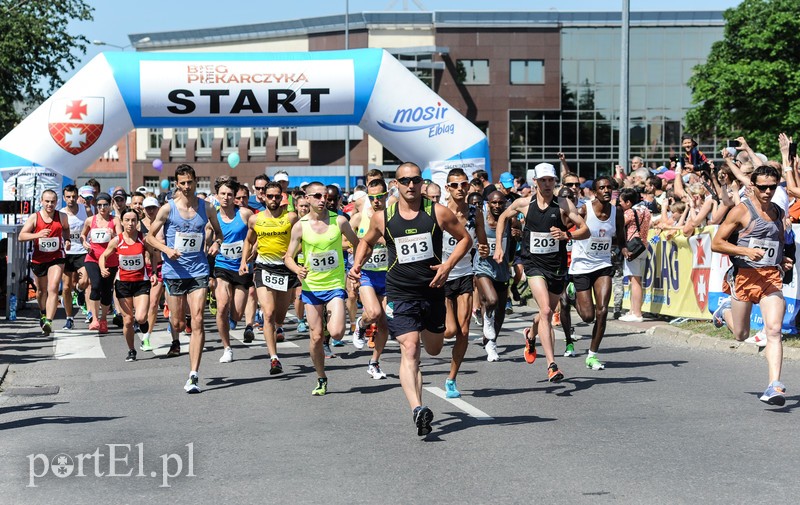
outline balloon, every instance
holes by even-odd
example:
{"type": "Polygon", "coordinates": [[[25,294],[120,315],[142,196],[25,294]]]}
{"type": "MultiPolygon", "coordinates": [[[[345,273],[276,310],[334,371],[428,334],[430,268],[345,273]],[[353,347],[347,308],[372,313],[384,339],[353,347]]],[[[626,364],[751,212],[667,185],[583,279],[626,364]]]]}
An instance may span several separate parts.
{"type": "Polygon", "coordinates": [[[428,179],[428,180],[432,179],[431,169],[429,168],[427,168],[422,171],[421,175],[423,179],[428,179]]]}
{"type": "Polygon", "coordinates": [[[240,161],[240,157],[238,153],[234,152],[228,155],[227,160],[228,163],[231,168],[235,168],[239,163],[240,161]]]}
{"type": "Polygon", "coordinates": [[[162,160],[158,159],[157,159],[153,161],[152,164],[153,167],[156,171],[161,172],[163,167],[163,163],[162,160]]]}
{"type": "Polygon", "coordinates": [[[162,181],[161,179],[160,185],[163,190],[169,190],[170,186],[170,181],[167,179],[163,179],[162,181]]]}

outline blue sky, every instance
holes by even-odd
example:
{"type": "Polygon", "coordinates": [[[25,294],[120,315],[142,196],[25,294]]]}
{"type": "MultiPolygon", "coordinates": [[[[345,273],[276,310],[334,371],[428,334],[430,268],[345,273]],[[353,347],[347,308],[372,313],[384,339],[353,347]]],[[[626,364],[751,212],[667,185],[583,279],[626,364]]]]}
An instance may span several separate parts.
{"type": "MultiPolygon", "coordinates": [[[[305,17],[343,14],[345,10],[345,0],[298,0],[287,2],[248,0],[237,2],[235,8],[225,9],[226,2],[215,0],[194,0],[190,2],[178,2],[159,0],[140,0],[123,2],[116,0],[86,0],[94,9],[94,22],[72,23],[73,33],[81,33],[90,40],[99,40],[119,46],[129,45],[127,34],[158,31],[167,31],[235,25],[295,19],[305,17]]],[[[622,0],[495,0],[489,2],[485,0],[349,0],[349,12],[382,11],[402,11],[406,6],[409,11],[419,11],[419,4],[427,11],[466,10],[489,10],[486,5],[491,5],[492,10],[546,11],[550,10],[571,11],[621,11],[622,0]]],[[[631,11],[674,10],[722,10],[739,4],[741,0],[673,0],[667,3],[649,0],[630,0],[631,11]]],[[[90,45],[79,67],[100,52],[120,50],[115,47],[90,45]]]]}

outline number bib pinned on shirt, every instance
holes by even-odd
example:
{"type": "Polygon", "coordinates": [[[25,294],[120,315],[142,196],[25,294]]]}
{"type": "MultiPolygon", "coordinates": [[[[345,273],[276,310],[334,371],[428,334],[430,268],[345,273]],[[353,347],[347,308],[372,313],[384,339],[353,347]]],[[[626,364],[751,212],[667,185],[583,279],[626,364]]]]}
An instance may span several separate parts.
{"type": "Polygon", "coordinates": [[[144,259],[142,253],[137,255],[119,255],[119,263],[120,269],[128,271],[136,271],[141,270],[144,266],[144,259]]]}
{"type": "Polygon", "coordinates": [[[780,245],[778,241],[763,239],[751,238],[749,242],[749,247],[752,248],[764,250],[764,255],[761,260],[753,263],[760,266],[773,266],[777,265],[778,259],[778,249],[780,245]]]}
{"type": "Polygon", "coordinates": [[[542,232],[530,232],[530,240],[529,249],[532,254],[542,254],[555,253],[559,252],[559,241],[552,237],[550,233],[542,232]]]}
{"type": "MultiPolygon", "coordinates": [[[[487,242],[489,247],[489,257],[492,257],[495,253],[496,249],[497,241],[496,237],[492,238],[487,238],[487,242]]],[[[503,236],[502,247],[503,252],[505,252],[507,242],[507,238],[503,236]]]]}
{"type": "Polygon", "coordinates": [[[243,252],[243,242],[241,239],[240,241],[229,243],[223,243],[220,247],[220,253],[225,257],[229,259],[234,260],[241,259],[243,252]]]}
{"type": "Polygon", "coordinates": [[[385,269],[388,267],[388,253],[385,247],[376,248],[373,250],[373,254],[369,258],[364,264],[362,269],[371,271],[385,269]]]}
{"type": "Polygon", "coordinates": [[[426,260],[434,257],[433,251],[432,236],[428,233],[423,234],[418,234],[396,238],[395,241],[397,259],[400,264],[403,264],[426,260]]]}
{"type": "Polygon", "coordinates": [[[596,258],[610,258],[611,254],[611,237],[591,237],[588,243],[587,251],[587,255],[596,258]]]}
{"type": "Polygon", "coordinates": [[[38,245],[39,251],[44,252],[54,252],[59,250],[60,242],[60,237],[57,236],[53,237],[39,238],[38,241],[38,245]]]}
{"type": "Polygon", "coordinates": [[[311,271],[318,272],[326,272],[338,268],[339,264],[339,259],[336,251],[328,251],[323,253],[310,254],[307,261],[306,265],[311,271]]]}
{"type": "Polygon", "coordinates": [[[202,233],[190,232],[176,232],[175,235],[174,245],[176,250],[182,253],[193,253],[200,252],[203,247],[203,242],[204,236],[202,233]]]}
{"type": "Polygon", "coordinates": [[[90,234],[91,242],[96,244],[109,243],[111,239],[111,230],[107,228],[92,228],[90,234]]]}
{"type": "Polygon", "coordinates": [[[266,270],[261,270],[262,274],[262,283],[267,287],[271,289],[286,292],[288,287],[288,276],[269,272],[266,270]]]}

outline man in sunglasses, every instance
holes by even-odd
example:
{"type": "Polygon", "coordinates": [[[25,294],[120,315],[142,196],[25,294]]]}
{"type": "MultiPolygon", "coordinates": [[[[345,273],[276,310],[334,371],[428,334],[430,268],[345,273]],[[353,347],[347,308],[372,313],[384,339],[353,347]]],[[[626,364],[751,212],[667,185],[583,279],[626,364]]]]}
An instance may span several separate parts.
{"type": "Polygon", "coordinates": [[[321,182],[312,182],[305,188],[311,211],[293,225],[288,249],[284,258],[285,264],[302,282],[302,300],[305,304],[310,333],[310,353],[318,378],[316,387],[311,394],[315,396],[324,396],[327,392],[328,381],[325,372],[325,356],[323,348],[325,329],[326,313],[331,313],[327,318],[327,329],[331,339],[342,340],[345,328],[345,272],[343,248],[343,236],[356,247],[359,240],[346,218],[331,211],[326,206],[328,192],[321,182]],[[295,259],[302,245],[304,264],[298,265],[295,259]]]}
{"type": "MultiPolygon", "coordinates": [[[[388,337],[388,330],[385,310],[386,272],[388,268],[388,255],[384,239],[382,237],[375,246],[372,254],[361,270],[360,283],[350,279],[349,283],[356,286],[363,308],[362,316],[356,320],[356,332],[353,336],[353,344],[358,350],[362,349],[366,343],[367,334],[374,323],[377,328],[371,336],[374,347],[368,367],[368,374],[375,380],[386,378],[386,374],[381,370],[379,361],[388,337]]],[[[358,212],[353,215],[350,221],[352,227],[360,239],[367,233],[373,213],[383,213],[386,207],[387,193],[387,185],[383,179],[374,179],[368,183],[367,198],[370,204],[369,211],[358,212]]]]}
{"type": "MultiPolygon", "coordinates": [[[[567,263],[566,244],[569,239],[580,240],[589,237],[589,230],[573,203],[567,198],[556,198],[554,192],[556,181],[555,167],[548,163],[541,163],[529,172],[527,179],[535,183],[537,190],[531,197],[516,199],[499,218],[497,226],[497,241],[502,243],[507,221],[518,213],[525,213],[525,219],[522,238],[522,246],[519,253],[531,291],[539,309],[531,327],[524,330],[525,340],[524,356],[527,363],[531,364],[536,360],[535,335],[539,334],[548,364],[548,381],[559,382],[564,377],[554,360],[554,339],[552,333],[552,316],[566,285],[567,263]],[[574,234],[568,230],[573,226],[577,226],[574,234]]],[[[504,251],[497,247],[494,257],[495,261],[502,261],[504,251]]]]}
{"type": "Polygon", "coordinates": [[[291,212],[281,204],[283,197],[281,184],[275,182],[271,182],[266,185],[265,197],[267,204],[266,210],[249,217],[247,225],[248,230],[238,268],[241,275],[247,275],[250,271],[251,253],[254,243],[256,247],[256,258],[253,273],[258,301],[264,316],[263,330],[264,338],[270,354],[270,375],[282,374],[283,370],[277,353],[278,329],[277,322],[282,321],[293,297],[294,290],[299,284],[296,274],[284,265],[284,257],[288,249],[291,230],[298,218],[295,212],[291,212]]]}
{"type": "Polygon", "coordinates": [[[784,255],[784,211],[771,200],[781,179],[780,171],[771,166],[763,165],[753,170],[751,177],[753,196],[742,201],[730,211],[712,239],[712,251],[727,254],[733,265],[723,281],[723,290],[731,296],[723,301],[713,315],[715,324],[721,326],[726,324],[739,342],[744,341],[749,335],[752,304],[759,304],[762,313],[767,341],[765,352],[768,365],[769,385],[759,400],[771,405],[784,406],[786,387],[780,381],[783,353],[781,335],[781,328],[786,306],[782,291],[783,273],[792,267],[793,259],[784,255]],[[728,241],[735,232],[739,232],[734,243],[728,241]]]}
{"type": "Polygon", "coordinates": [[[256,213],[266,210],[266,203],[265,192],[269,179],[265,174],[260,174],[254,178],[253,187],[253,194],[248,201],[248,206],[256,213]]]}
{"type": "Polygon", "coordinates": [[[423,180],[420,167],[407,161],[398,167],[396,174],[400,200],[383,211],[375,213],[356,253],[353,266],[348,275],[353,281],[360,281],[362,267],[373,254],[373,249],[383,236],[386,243],[388,255],[388,267],[386,277],[387,315],[389,333],[401,344],[400,382],[413,413],[413,419],[419,436],[424,436],[431,432],[432,411],[421,403],[420,339],[429,355],[439,355],[443,346],[446,315],[444,285],[451,270],[471,248],[472,241],[464,227],[448,208],[422,198],[421,187],[423,180]],[[447,261],[442,262],[442,235],[444,229],[457,241],[447,261]]]}
{"type": "MultiPolygon", "coordinates": [[[[341,195],[340,188],[332,183],[326,186],[325,205],[328,211],[333,212],[340,216],[348,217],[341,207],[341,195]]],[[[348,293],[345,303],[350,324],[349,333],[351,337],[355,334],[356,330],[357,301],[353,295],[356,293],[348,293]]],[[[343,347],[345,344],[341,337],[335,338],[326,335],[324,349],[326,357],[330,358],[335,357],[330,348],[331,344],[335,347],[343,347]]],[[[351,245],[346,241],[342,243],[345,265],[345,272],[349,269],[352,264],[351,245]]]]}

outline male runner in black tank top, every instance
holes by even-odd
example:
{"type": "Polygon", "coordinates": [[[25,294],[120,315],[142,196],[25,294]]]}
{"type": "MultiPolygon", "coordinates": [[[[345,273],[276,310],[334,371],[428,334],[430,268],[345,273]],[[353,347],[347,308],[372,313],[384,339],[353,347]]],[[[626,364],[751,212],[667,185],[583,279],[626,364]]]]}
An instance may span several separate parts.
{"type": "MultiPolygon", "coordinates": [[[[537,329],[548,363],[548,379],[552,382],[558,382],[564,378],[554,361],[554,336],[552,332],[552,316],[565,287],[566,266],[566,242],[570,239],[580,240],[589,237],[590,231],[569,198],[557,199],[554,194],[556,179],[555,167],[547,163],[539,163],[528,178],[536,187],[536,193],[529,197],[516,199],[501,215],[497,224],[497,243],[502,244],[506,221],[523,212],[526,216],[520,254],[531,291],[539,309],[531,327],[524,330],[526,338],[524,354],[527,363],[533,363],[537,357],[534,345],[537,329]],[[573,234],[567,231],[573,224],[577,228],[573,234]]],[[[495,249],[494,261],[502,261],[504,251],[499,247],[495,249]]]]}
{"type": "Polygon", "coordinates": [[[443,347],[445,320],[444,284],[451,270],[472,246],[472,240],[454,214],[444,206],[433,203],[421,196],[422,177],[420,168],[412,163],[403,163],[396,172],[400,200],[385,211],[373,214],[368,230],[357,248],[353,266],[348,275],[351,280],[360,282],[361,268],[379,239],[384,236],[387,248],[389,267],[386,278],[387,313],[389,332],[401,344],[400,382],[413,412],[413,418],[419,436],[424,436],[431,432],[432,411],[421,403],[422,378],[419,367],[420,353],[420,337],[428,355],[437,356],[443,347]],[[447,231],[458,241],[447,262],[442,263],[442,230],[447,231]]]}

